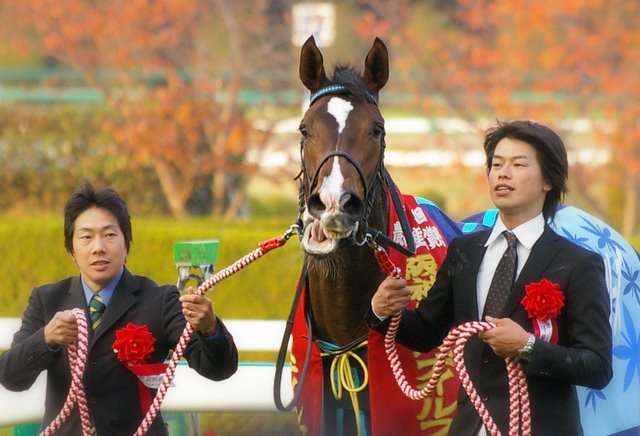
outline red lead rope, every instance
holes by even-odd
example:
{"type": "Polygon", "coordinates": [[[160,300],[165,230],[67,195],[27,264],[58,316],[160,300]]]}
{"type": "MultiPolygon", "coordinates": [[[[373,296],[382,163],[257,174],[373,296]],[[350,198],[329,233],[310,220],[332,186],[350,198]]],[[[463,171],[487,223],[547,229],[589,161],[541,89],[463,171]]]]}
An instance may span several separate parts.
{"type": "MultiPolygon", "coordinates": [[[[96,433],[91,426],[89,412],[82,382],[84,368],[86,363],[88,344],[87,324],[85,315],[83,310],[76,308],[72,310],[77,320],[79,333],[78,340],[69,345],[68,350],[72,380],[68,396],[60,412],[40,435],[48,436],[53,434],[63,423],[68,417],[76,402],[80,412],[83,436],[89,436],[96,433]]],[[[175,370],[194,331],[192,325],[187,323],[170,360],[163,379],[152,404],[136,432],[135,435],[143,435],[147,433],[158,413],[162,402],[175,375],[175,370]]],[[[197,288],[197,294],[203,295],[216,284],[232,275],[270,251],[283,246],[297,229],[297,225],[293,225],[283,236],[270,239],[260,243],[258,248],[212,276],[197,288]]]]}
{"type": "MultiPolygon", "coordinates": [[[[193,333],[193,328],[191,324],[187,323],[180,339],[171,358],[162,382],[150,407],[150,408],[135,434],[136,436],[146,434],[160,409],[161,404],[174,377],[175,369],[193,333]]],[[[197,289],[198,295],[204,295],[208,290],[221,281],[227,278],[273,249],[283,246],[289,239],[291,233],[287,233],[282,237],[277,237],[260,243],[258,248],[217,273],[200,285],[197,289]]]]}
{"type": "MultiPolygon", "coordinates": [[[[470,336],[495,327],[495,323],[473,321],[461,325],[452,329],[439,348],[439,352],[427,385],[421,390],[414,389],[408,382],[400,363],[395,343],[395,339],[401,318],[401,312],[392,316],[385,338],[385,349],[393,374],[400,389],[408,397],[415,400],[422,399],[431,394],[437,387],[437,383],[445,369],[445,363],[449,352],[453,350],[453,358],[458,376],[469,397],[491,435],[497,436],[501,434],[470,379],[464,364],[464,347],[470,336]]],[[[521,435],[527,436],[531,435],[531,421],[529,397],[525,374],[517,359],[507,358],[506,362],[509,384],[510,407],[509,420],[509,436],[516,436],[521,435]]],[[[373,244],[374,253],[377,260],[384,272],[391,277],[400,278],[400,269],[394,265],[384,248],[373,244]]]]}
{"type": "Polygon", "coordinates": [[[82,432],[84,436],[92,435],[92,431],[86,397],[84,391],[82,382],[83,374],[86,362],[88,347],[88,326],[84,311],[75,307],[72,311],[76,318],[78,329],[78,339],[68,346],[68,354],[71,376],[71,383],[68,395],[59,414],[53,420],[39,435],[49,436],[54,433],[68,417],[73,409],[75,403],[78,407],[81,420],[82,432]]]}

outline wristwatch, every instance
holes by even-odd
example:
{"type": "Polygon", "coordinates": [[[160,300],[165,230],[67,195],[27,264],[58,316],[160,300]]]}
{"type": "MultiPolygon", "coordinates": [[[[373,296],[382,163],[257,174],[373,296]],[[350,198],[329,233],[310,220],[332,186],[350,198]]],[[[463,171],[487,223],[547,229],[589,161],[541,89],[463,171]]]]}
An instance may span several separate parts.
{"type": "Polygon", "coordinates": [[[530,360],[531,355],[536,339],[535,335],[529,332],[529,336],[526,343],[524,347],[517,350],[518,356],[521,360],[528,361],[530,360]]]}

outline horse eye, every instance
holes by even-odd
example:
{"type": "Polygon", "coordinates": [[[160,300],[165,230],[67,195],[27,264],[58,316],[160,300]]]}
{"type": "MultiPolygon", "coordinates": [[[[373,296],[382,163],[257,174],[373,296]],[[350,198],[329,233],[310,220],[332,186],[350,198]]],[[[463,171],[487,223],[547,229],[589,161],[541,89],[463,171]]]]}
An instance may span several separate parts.
{"type": "Polygon", "coordinates": [[[308,137],[308,133],[305,126],[304,125],[300,125],[298,130],[299,130],[301,134],[304,138],[308,137]]]}
{"type": "Polygon", "coordinates": [[[380,137],[383,132],[384,132],[384,128],[383,126],[379,124],[375,124],[372,129],[371,133],[373,137],[380,137]]]}

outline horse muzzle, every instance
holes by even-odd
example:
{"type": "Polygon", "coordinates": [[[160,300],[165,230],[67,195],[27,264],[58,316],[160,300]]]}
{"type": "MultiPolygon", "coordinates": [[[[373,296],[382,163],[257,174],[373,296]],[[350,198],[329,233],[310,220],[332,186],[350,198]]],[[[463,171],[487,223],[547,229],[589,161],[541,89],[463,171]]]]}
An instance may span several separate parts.
{"type": "Polygon", "coordinates": [[[303,235],[301,243],[303,249],[307,254],[323,256],[333,253],[338,249],[340,242],[351,237],[358,229],[358,222],[355,222],[352,227],[346,228],[343,226],[338,214],[333,216],[324,216],[319,220],[308,216],[305,222],[303,235]]]}

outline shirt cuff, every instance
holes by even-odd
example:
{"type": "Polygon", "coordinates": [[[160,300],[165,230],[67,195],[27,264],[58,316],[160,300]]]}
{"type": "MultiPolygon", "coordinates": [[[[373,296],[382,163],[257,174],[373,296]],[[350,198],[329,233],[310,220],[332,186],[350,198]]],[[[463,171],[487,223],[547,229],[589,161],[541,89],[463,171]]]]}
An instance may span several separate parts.
{"type": "Polygon", "coordinates": [[[215,343],[215,344],[223,342],[224,340],[223,328],[219,325],[216,331],[213,335],[205,337],[203,334],[204,339],[212,344],[215,343]]]}
{"type": "Polygon", "coordinates": [[[373,300],[371,303],[371,309],[373,314],[381,321],[385,321],[388,317],[389,316],[381,316],[377,314],[373,306],[373,300]]]}
{"type": "Polygon", "coordinates": [[[60,345],[50,346],[45,343],[46,349],[47,347],[48,352],[53,353],[55,353],[61,350],[62,346],[60,345]]]}

